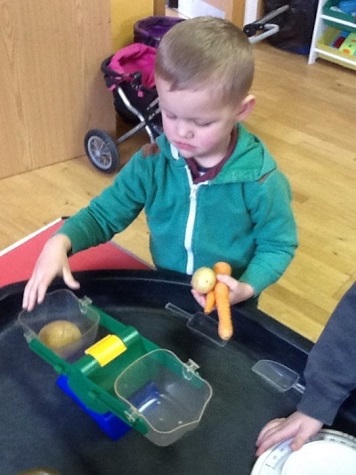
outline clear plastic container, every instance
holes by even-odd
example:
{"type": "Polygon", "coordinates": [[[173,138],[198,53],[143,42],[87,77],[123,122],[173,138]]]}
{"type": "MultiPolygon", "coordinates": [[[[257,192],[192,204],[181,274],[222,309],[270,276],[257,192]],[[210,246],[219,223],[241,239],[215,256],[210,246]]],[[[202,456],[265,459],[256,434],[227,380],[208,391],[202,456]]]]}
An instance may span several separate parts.
{"type": "Polygon", "coordinates": [[[209,383],[202,378],[195,372],[197,365],[190,360],[186,365],[173,353],[167,350],[157,349],[142,356],[125,369],[117,378],[114,386],[117,396],[127,404],[126,418],[134,425],[135,419],[142,418],[148,430],[144,435],[153,443],[160,446],[168,446],[180,438],[188,431],[192,430],[199,424],[208,403],[212,395],[212,388],[209,383]]]}
{"type": "Polygon", "coordinates": [[[57,347],[48,347],[55,353],[62,358],[68,360],[73,360],[82,356],[84,352],[94,341],[97,334],[100,317],[98,312],[90,306],[91,300],[86,298],[80,301],[70,290],[59,290],[47,294],[42,304],[37,305],[32,311],[23,310],[19,315],[18,319],[23,329],[25,338],[29,344],[34,339],[41,340],[39,335],[44,326],[52,322],[64,320],[73,324],[80,330],[80,336],[72,342],[63,346],[57,347]]]}

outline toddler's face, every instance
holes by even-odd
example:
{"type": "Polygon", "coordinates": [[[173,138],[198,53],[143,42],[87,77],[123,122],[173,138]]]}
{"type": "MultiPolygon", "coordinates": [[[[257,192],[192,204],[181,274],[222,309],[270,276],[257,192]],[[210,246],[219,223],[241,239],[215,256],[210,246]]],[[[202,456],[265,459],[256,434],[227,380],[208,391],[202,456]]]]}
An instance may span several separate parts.
{"type": "Polygon", "coordinates": [[[211,96],[211,89],[207,88],[196,90],[180,90],[170,91],[170,84],[156,76],[156,85],[159,96],[160,108],[162,113],[163,127],[168,140],[175,146],[184,158],[195,158],[202,166],[209,167],[214,166],[225,156],[230,140],[232,129],[237,121],[238,105],[234,104],[222,105],[217,107],[211,96]]]}

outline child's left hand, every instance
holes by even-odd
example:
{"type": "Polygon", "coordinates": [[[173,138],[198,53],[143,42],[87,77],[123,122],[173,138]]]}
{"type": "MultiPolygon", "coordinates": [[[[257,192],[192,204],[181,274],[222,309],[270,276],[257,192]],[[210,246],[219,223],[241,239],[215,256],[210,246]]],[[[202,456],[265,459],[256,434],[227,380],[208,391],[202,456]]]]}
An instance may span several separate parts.
{"type": "Polygon", "coordinates": [[[292,438],[290,446],[293,451],[300,449],[307,440],[318,432],[322,428],[323,424],[322,422],[298,411],[296,411],[287,418],[274,419],[265,425],[258,436],[256,444],[257,448],[256,456],[259,456],[274,445],[292,438]]]}
{"type": "Polygon", "coordinates": [[[254,296],[254,291],[253,287],[248,284],[244,282],[241,282],[232,277],[228,275],[222,274],[217,274],[217,280],[226,284],[229,288],[230,292],[229,291],[230,304],[233,305],[244,301],[254,296]]]}

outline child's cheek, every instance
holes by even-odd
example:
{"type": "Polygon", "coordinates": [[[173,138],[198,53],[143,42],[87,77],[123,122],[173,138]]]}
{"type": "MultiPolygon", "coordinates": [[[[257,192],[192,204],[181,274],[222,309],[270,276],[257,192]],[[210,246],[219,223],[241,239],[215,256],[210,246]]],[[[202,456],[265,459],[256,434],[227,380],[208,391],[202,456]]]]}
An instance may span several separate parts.
{"type": "Polygon", "coordinates": [[[199,142],[207,148],[209,148],[214,145],[215,145],[216,141],[216,137],[214,133],[210,131],[203,131],[205,132],[201,132],[195,137],[199,137],[199,142]]]}
{"type": "Polygon", "coordinates": [[[163,118],[162,121],[163,129],[169,141],[172,137],[172,126],[169,120],[163,118]]]}

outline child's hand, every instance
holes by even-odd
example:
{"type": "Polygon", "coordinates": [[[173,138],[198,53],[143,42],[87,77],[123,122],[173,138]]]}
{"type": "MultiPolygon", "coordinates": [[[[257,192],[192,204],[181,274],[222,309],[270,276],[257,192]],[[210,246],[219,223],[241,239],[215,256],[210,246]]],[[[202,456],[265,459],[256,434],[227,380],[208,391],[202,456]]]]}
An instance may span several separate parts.
{"type": "Polygon", "coordinates": [[[79,284],[74,278],[70,270],[67,254],[71,247],[70,241],[65,235],[57,234],[47,241],[37,261],[31,277],[25,287],[22,306],[30,312],[35,306],[43,301],[48,287],[56,276],[61,276],[68,287],[75,289],[79,288],[79,284]]]}
{"type": "Polygon", "coordinates": [[[205,306],[206,298],[206,294],[199,293],[198,291],[193,288],[192,287],[191,292],[193,296],[200,306],[204,308],[205,306]]]}
{"type": "Polygon", "coordinates": [[[226,284],[229,288],[230,292],[229,291],[230,304],[233,305],[244,301],[254,296],[254,289],[248,283],[241,282],[230,276],[225,274],[217,274],[217,280],[226,284]]]}
{"type": "MultiPolygon", "coordinates": [[[[254,289],[248,284],[241,282],[230,276],[223,274],[217,274],[217,280],[224,283],[228,286],[230,291],[229,296],[230,300],[230,304],[233,305],[246,300],[254,296],[254,289]]],[[[191,290],[192,294],[197,302],[204,308],[206,301],[206,294],[199,293],[199,292],[192,288],[191,290]]]]}
{"type": "Polygon", "coordinates": [[[265,451],[274,445],[286,440],[292,439],[290,446],[292,450],[299,450],[307,440],[314,435],[321,429],[323,424],[318,420],[297,411],[287,418],[277,419],[271,421],[264,426],[259,435],[256,442],[257,449],[256,456],[260,456],[265,451]]]}

